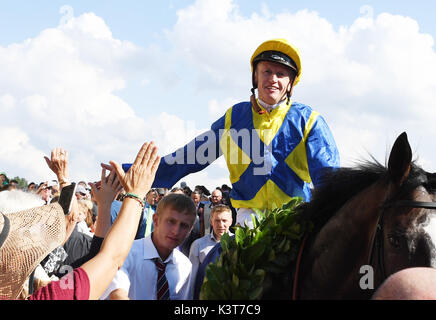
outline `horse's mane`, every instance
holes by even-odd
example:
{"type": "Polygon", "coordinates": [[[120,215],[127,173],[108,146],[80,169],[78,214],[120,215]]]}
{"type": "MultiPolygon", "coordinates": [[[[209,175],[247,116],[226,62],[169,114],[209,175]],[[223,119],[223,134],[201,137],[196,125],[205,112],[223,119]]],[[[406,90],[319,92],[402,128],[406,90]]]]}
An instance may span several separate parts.
{"type": "MultiPolygon", "coordinates": [[[[359,164],[355,167],[343,167],[333,170],[326,171],[319,186],[313,190],[311,201],[302,205],[301,210],[299,215],[300,221],[310,221],[314,226],[313,232],[317,233],[338,210],[351,198],[380,179],[388,176],[388,169],[374,159],[371,161],[366,161],[359,164]]],[[[397,194],[403,195],[418,186],[423,185],[430,192],[436,192],[436,174],[427,173],[413,162],[412,163],[411,170],[408,177],[397,194]]]]}

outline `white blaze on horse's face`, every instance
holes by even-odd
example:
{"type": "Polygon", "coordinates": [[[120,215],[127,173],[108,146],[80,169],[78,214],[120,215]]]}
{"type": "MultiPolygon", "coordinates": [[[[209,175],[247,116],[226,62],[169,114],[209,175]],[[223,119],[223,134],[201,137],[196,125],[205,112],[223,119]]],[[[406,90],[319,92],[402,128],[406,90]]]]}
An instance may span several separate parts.
{"type": "Polygon", "coordinates": [[[423,228],[423,229],[428,236],[431,240],[433,246],[431,254],[431,267],[436,267],[436,213],[428,215],[428,220],[426,224],[423,228]]]}

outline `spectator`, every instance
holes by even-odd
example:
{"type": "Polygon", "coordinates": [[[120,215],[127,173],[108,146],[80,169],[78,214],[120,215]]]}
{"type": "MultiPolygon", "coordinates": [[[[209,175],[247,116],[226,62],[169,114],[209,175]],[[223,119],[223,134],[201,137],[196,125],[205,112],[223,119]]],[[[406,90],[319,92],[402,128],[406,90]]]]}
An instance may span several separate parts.
{"type": "Polygon", "coordinates": [[[84,186],[82,187],[86,190],[85,195],[86,193],[86,197],[89,201],[91,198],[91,190],[88,184],[84,181],[80,181],[79,180],[78,185],[84,186]]]}
{"type": "Polygon", "coordinates": [[[93,215],[92,211],[93,205],[91,200],[83,200],[83,199],[78,201],[79,217],[77,224],[77,228],[79,232],[83,233],[88,236],[93,237],[94,235],[91,229],[93,225],[93,221],[92,217],[93,215]]]}
{"type": "Polygon", "coordinates": [[[222,191],[218,189],[215,189],[212,193],[211,197],[211,201],[213,205],[223,204],[222,203],[222,191]]]}
{"type": "Polygon", "coordinates": [[[9,180],[9,185],[8,183],[7,187],[8,185],[7,190],[11,191],[13,190],[17,190],[19,185],[19,182],[17,180],[13,179],[11,180],[9,180]]]}
{"type": "Polygon", "coordinates": [[[86,182],[82,180],[81,182],[80,180],[77,184],[82,186],[89,191],[90,191],[86,182]]]}
{"type": "MultiPolygon", "coordinates": [[[[44,259],[41,264],[49,275],[50,276],[54,275],[58,277],[62,277],[68,269],[66,266],[74,268],[78,267],[88,260],[89,260],[92,253],[93,240],[96,246],[99,242],[98,238],[94,241],[93,237],[85,233],[79,232],[79,227],[77,224],[80,220],[78,213],[73,220],[68,231],[69,236],[67,240],[62,246],[57,248],[44,259]]],[[[56,175],[62,187],[69,183],[68,160],[68,153],[61,148],[52,149],[51,159],[45,158],[49,167],[56,175]]],[[[118,180],[115,179],[115,173],[111,172],[110,178],[115,181],[114,185],[119,187],[118,180]]],[[[109,190],[109,197],[115,197],[113,193],[109,190]]],[[[85,201],[84,199],[77,201],[85,201]]],[[[77,198],[77,191],[76,193],[76,200],[77,198]]],[[[75,210],[79,212],[78,208],[75,210]]],[[[82,184],[80,187],[83,188],[82,184]]]]}
{"type": "Polygon", "coordinates": [[[161,199],[167,194],[167,189],[165,188],[157,188],[156,191],[157,191],[157,195],[156,204],[158,204],[161,199]]]}
{"type": "Polygon", "coordinates": [[[47,185],[51,190],[52,195],[51,196],[53,202],[53,199],[58,197],[60,193],[60,188],[57,181],[55,180],[50,180],[47,185]]]}
{"type": "Polygon", "coordinates": [[[193,242],[197,239],[201,237],[200,230],[200,219],[198,213],[198,211],[200,203],[200,199],[201,195],[200,195],[199,191],[195,191],[191,194],[191,198],[194,202],[196,210],[196,217],[193,228],[189,235],[183,242],[179,247],[179,250],[183,253],[189,258],[189,254],[190,248],[193,242]]]}
{"type": "MultiPolygon", "coordinates": [[[[196,219],[195,219],[193,228],[187,237],[178,248],[180,251],[188,257],[191,244],[194,241],[200,237],[200,223],[198,215],[196,213],[196,219]]],[[[182,188],[181,188],[176,187],[171,190],[171,193],[186,194],[182,188]]],[[[196,205],[196,209],[197,211],[197,207],[196,205]]],[[[186,195],[189,197],[191,196],[186,195]]]]}
{"type": "Polygon", "coordinates": [[[84,200],[88,199],[89,195],[89,191],[82,185],[78,184],[76,188],[76,193],[75,193],[77,200],[81,200],[84,199],[84,200]]]}
{"type": "Polygon", "coordinates": [[[153,226],[153,214],[154,216],[156,210],[156,206],[157,192],[153,189],[152,189],[147,193],[146,198],[146,202],[144,211],[145,231],[143,234],[142,238],[149,236],[154,229],[153,226]]]}
{"type": "Polygon", "coordinates": [[[36,190],[36,184],[34,182],[30,182],[27,187],[27,191],[30,192],[35,192],[36,190]]]}
{"type": "Polygon", "coordinates": [[[209,191],[205,186],[201,185],[197,185],[194,190],[200,192],[201,196],[200,202],[206,203],[209,202],[209,198],[207,198],[211,195],[209,191]]]}
{"type": "MultiPolygon", "coordinates": [[[[77,223],[79,219],[79,211],[75,209],[76,215],[70,215],[70,219],[66,231],[67,234],[66,241],[52,251],[41,261],[41,265],[50,277],[56,279],[63,276],[67,270],[63,267],[73,265],[80,258],[88,254],[91,246],[92,238],[79,233],[77,229],[77,223]]],[[[48,157],[44,157],[49,167],[57,176],[63,187],[70,183],[67,181],[69,176],[68,167],[68,161],[67,152],[61,148],[52,149],[50,160],[48,157]]],[[[38,189],[46,202],[46,204],[58,202],[59,194],[53,194],[53,186],[58,186],[57,180],[53,180],[42,183],[38,189]],[[46,200],[47,197],[51,200],[46,200]]]]}
{"type": "MultiPolygon", "coordinates": [[[[137,232],[135,236],[135,240],[141,239],[150,234],[153,230],[153,226],[152,217],[155,211],[155,205],[157,197],[157,194],[155,190],[151,189],[146,196],[144,209],[141,215],[139,223],[137,232]],[[148,203],[152,203],[151,205],[148,203]]],[[[122,204],[123,196],[117,198],[121,200],[114,200],[111,206],[111,224],[113,224],[117,217],[122,204]]]]}
{"type": "MultiPolygon", "coordinates": [[[[196,214],[194,224],[192,229],[188,236],[182,243],[178,248],[182,253],[189,257],[189,254],[190,248],[192,244],[196,239],[200,238],[200,219],[198,215],[198,204],[200,203],[195,203],[195,200],[193,199],[195,206],[195,210],[196,214]]],[[[199,197],[195,197],[195,199],[199,199],[199,197]]]]}
{"type": "MultiPolygon", "coordinates": [[[[205,273],[205,271],[207,267],[210,263],[215,263],[219,258],[222,252],[222,247],[220,242],[219,242],[214,246],[212,247],[206,256],[203,261],[198,268],[196,277],[191,280],[194,281],[194,292],[193,299],[195,300],[199,300],[200,298],[200,293],[202,285],[204,281],[205,273]]],[[[234,235],[231,237],[234,238],[234,235]]]]}
{"type": "Polygon", "coordinates": [[[51,202],[52,198],[52,194],[51,187],[48,186],[48,182],[42,182],[39,186],[36,192],[40,197],[44,200],[45,204],[49,204],[51,202]]]}
{"type": "MultiPolygon", "coordinates": [[[[200,265],[205,259],[205,258],[209,252],[216,244],[220,242],[221,236],[225,233],[229,233],[229,229],[232,223],[232,214],[231,209],[227,206],[220,204],[214,206],[211,212],[210,221],[213,230],[212,233],[206,235],[194,241],[191,246],[189,254],[189,258],[192,264],[192,271],[191,292],[192,296],[194,293],[194,289],[195,281],[198,269],[200,265]]],[[[234,235],[231,232],[230,235],[234,235]]]]}
{"type": "Polygon", "coordinates": [[[200,203],[201,196],[201,192],[197,190],[195,190],[195,191],[191,193],[191,198],[194,202],[196,206],[197,211],[200,203]]]}
{"type": "Polygon", "coordinates": [[[212,192],[211,201],[211,202],[207,204],[200,206],[199,214],[200,222],[200,233],[201,237],[203,236],[211,233],[210,216],[211,211],[213,207],[219,204],[222,204],[222,193],[220,190],[216,189],[212,192]]]}
{"type": "Polygon", "coordinates": [[[7,177],[6,173],[2,172],[1,174],[0,172],[0,186],[4,186],[9,184],[9,179],[7,177]]]}
{"type": "MultiPolygon", "coordinates": [[[[150,189],[160,160],[153,144],[145,143],[141,149],[129,173],[125,174],[120,165],[114,162],[110,162],[125,189],[131,195],[125,199],[121,209],[119,218],[107,235],[98,254],[72,273],[59,281],[52,282],[29,297],[31,299],[62,299],[66,300],[75,299],[98,299],[108,285],[118,269],[122,266],[132,244],[139,218],[137,197],[145,197],[145,192],[150,189]],[[64,286],[70,282],[73,286],[64,286]]],[[[45,256],[44,252],[49,252],[55,247],[62,242],[65,236],[65,218],[62,208],[55,203],[50,205],[32,209],[26,212],[11,213],[7,216],[0,214],[0,255],[4,256],[8,252],[8,260],[0,259],[0,296],[5,299],[13,299],[17,298],[26,279],[35,265],[45,256]],[[40,232],[27,232],[28,237],[24,238],[20,235],[37,227],[40,232]],[[15,266],[19,266],[18,271],[15,266]]],[[[102,174],[102,185],[106,183],[105,170],[103,167],[102,174]]],[[[102,223],[100,228],[108,228],[108,223],[102,223]]],[[[73,201],[73,212],[78,204],[73,201]]]]}
{"type": "Polygon", "coordinates": [[[172,188],[170,192],[171,193],[185,194],[183,189],[179,187],[174,187],[176,188],[172,188]]]}
{"type": "Polygon", "coordinates": [[[234,229],[235,223],[236,225],[237,212],[235,208],[232,205],[230,198],[230,193],[232,189],[228,186],[228,185],[224,184],[221,186],[222,194],[222,203],[230,207],[230,208],[232,212],[232,224],[230,230],[235,231],[234,229]]]}
{"type": "MultiPolygon", "coordinates": [[[[29,292],[31,293],[42,285],[46,284],[52,280],[58,280],[56,276],[51,277],[54,273],[53,270],[60,267],[61,263],[66,259],[66,253],[62,249],[62,245],[60,245],[58,250],[56,247],[52,252],[47,253],[47,257],[42,261],[34,275],[29,277],[29,279],[25,282],[21,296],[26,297],[29,292]]],[[[0,194],[0,212],[4,214],[9,214],[15,212],[19,212],[44,205],[45,203],[38,195],[18,190],[19,191],[5,191],[0,194]]],[[[74,215],[65,218],[65,228],[63,231],[67,238],[71,232],[67,232],[70,228],[74,215]]]]}
{"type": "Polygon", "coordinates": [[[185,300],[189,298],[191,265],[189,259],[178,250],[174,250],[188,235],[192,228],[195,217],[195,206],[191,199],[184,195],[178,194],[169,194],[160,201],[157,207],[156,213],[153,217],[154,229],[151,235],[143,239],[134,241],[131,250],[122,267],[117,273],[102,298],[120,299],[151,300],[162,298],[174,300],[185,300]],[[156,287],[159,273],[157,264],[162,264],[166,266],[159,276],[165,284],[167,294],[161,297],[156,287]]]}
{"type": "Polygon", "coordinates": [[[185,195],[188,195],[186,196],[191,197],[192,191],[189,187],[190,186],[186,186],[182,188],[185,195]]]}

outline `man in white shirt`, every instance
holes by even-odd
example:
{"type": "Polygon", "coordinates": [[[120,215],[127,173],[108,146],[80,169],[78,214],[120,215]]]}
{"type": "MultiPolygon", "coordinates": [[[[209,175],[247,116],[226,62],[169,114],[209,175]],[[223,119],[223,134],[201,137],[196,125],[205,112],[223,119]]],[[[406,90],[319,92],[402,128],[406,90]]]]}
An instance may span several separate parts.
{"type": "Polygon", "coordinates": [[[109,286],[101,298],[143,300],[154,300],[158,298],[158,288],[159,272],[154,260],[158,259],[165,267],[164,275],[168,284],[169,300],[185,300],[191,298],[190,287],[191,271],[192,267],[191,263],[187,257],[179,251],[174,249],[183,242],[192,229],[196,215],[194,202],[184,194],[169,194],[160,201],[153,217],[154,231],[148,236],[143,239],[135,240],[129,253],[122,267],[117,273],[109,286]]]}
{"type": "Polygon", "coordinates": [[[232,211],[227,205],[217,204],[212,209],[210,216],[210,222],[213,232],[198,239],[193,242],[190,249],[189,258],[192,264],[191,300],[193,296],[196,275],[199,267],[209,252],[216,244],[220,242],[221,236],[225,233],[233,234],[229,232],[229,229],[232,224],[232,211]]]}

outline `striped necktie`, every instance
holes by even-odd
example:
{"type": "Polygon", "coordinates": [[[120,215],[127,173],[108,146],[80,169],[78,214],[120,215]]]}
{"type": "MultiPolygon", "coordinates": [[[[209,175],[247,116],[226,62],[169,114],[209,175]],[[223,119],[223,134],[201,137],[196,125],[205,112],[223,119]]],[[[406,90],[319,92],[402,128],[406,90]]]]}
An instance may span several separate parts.
{"type": "Polygon", "coordinates": [[[166,264],[164,264],[160,258],[157,258],[153,259],[156,266],[158,272],[157,283],[157,300],[170,300],[169,292],[169,288],[166,276],[165,274],[166,264]]]}

